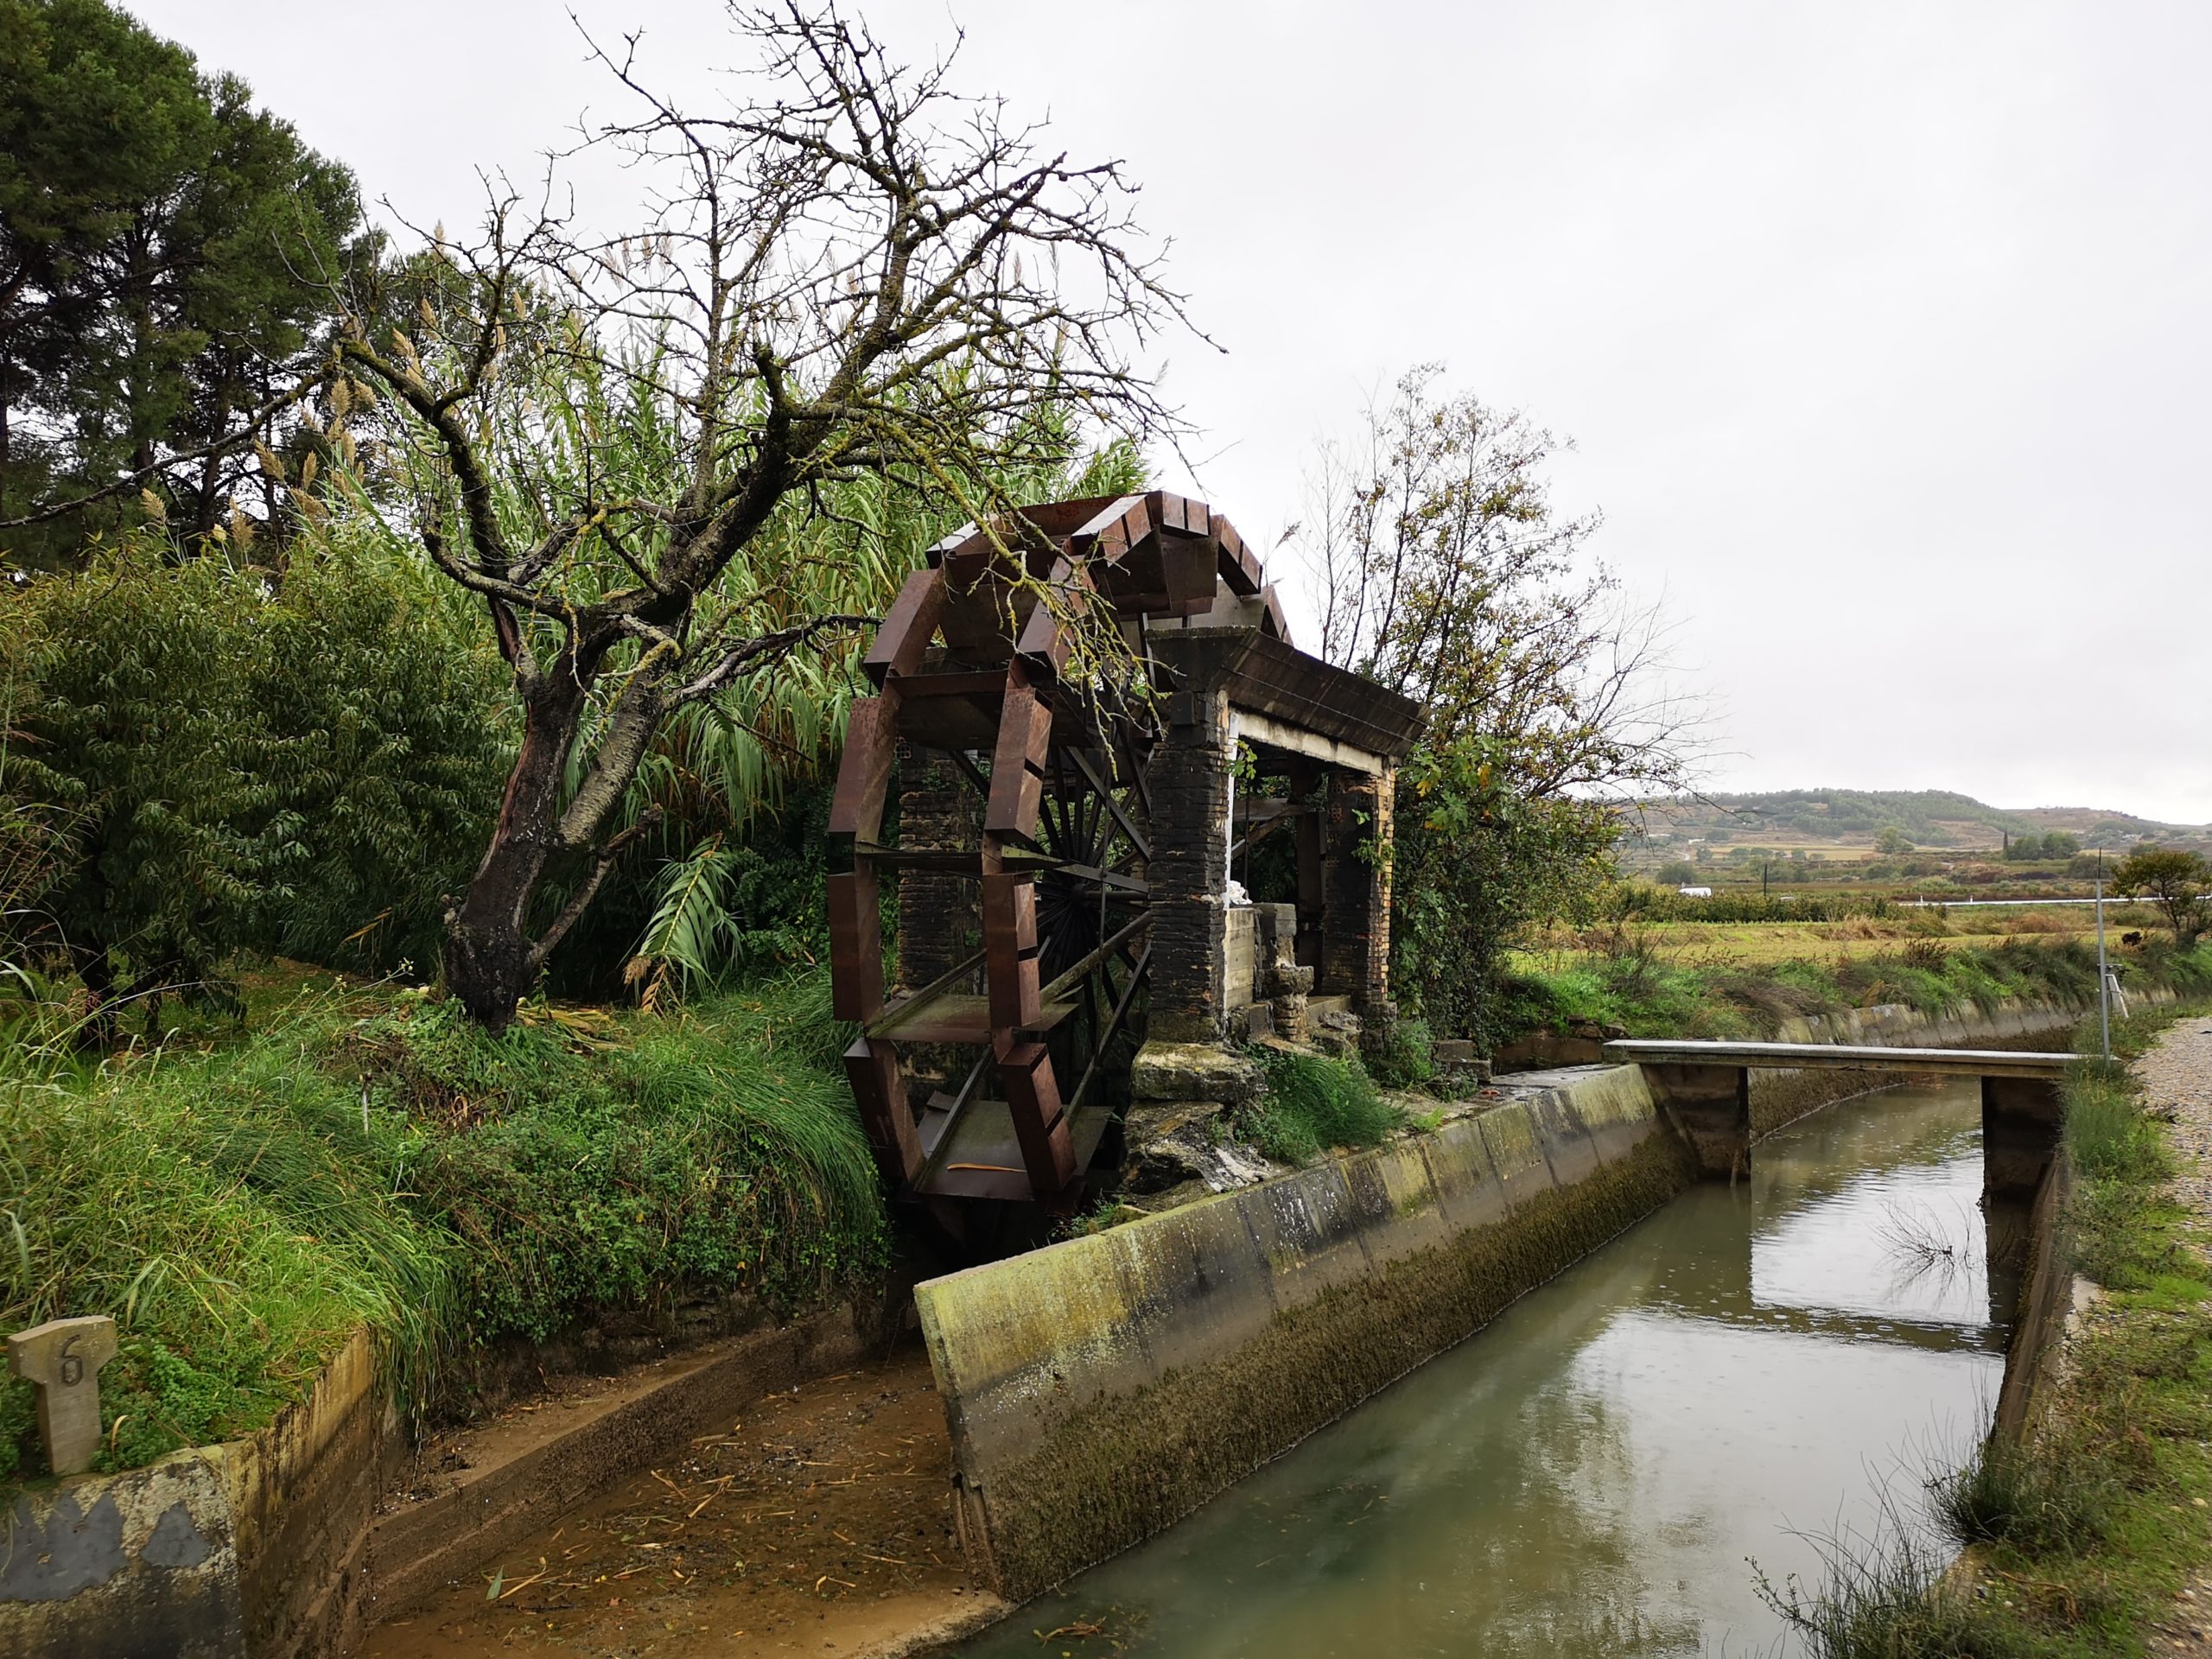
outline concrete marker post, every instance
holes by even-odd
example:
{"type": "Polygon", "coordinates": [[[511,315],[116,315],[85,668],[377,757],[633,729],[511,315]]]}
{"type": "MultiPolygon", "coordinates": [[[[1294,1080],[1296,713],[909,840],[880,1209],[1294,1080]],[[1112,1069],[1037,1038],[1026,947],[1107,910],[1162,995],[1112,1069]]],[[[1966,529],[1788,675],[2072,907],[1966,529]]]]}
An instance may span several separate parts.
{"type": "Polygon", "coordinates": [[[40,1428],[54,1474],[76,1474],[89,1469],[102,1441],[97,1371],[118,1353],[115,1320],[107,1315],[54,1319],[7,1338],[10,1370],[36,1386],[40,1428]]]}

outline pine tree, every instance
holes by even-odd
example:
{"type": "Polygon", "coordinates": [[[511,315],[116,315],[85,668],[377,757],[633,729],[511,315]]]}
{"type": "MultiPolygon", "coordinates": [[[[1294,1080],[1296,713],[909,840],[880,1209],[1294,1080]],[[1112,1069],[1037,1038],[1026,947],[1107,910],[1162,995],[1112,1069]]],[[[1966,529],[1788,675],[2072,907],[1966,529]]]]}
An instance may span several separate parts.
{"type": "Polygon", "coordinates": [[[0,0],[0,516],[19,520],[149,467],[150,499],[126,490],[95,507],[0,534],[0,547],[20,562],[51,565],[78,556],[92,533],[139,517],[149,500],[187,541],[204,540],[234,509],[268,513],[242,420],[321,342],[340,278],[375,255],[350,172],[307,149],[289,125],[255,108],[242,80],[200,74],[191,55],[101,0],[0,0]]]}

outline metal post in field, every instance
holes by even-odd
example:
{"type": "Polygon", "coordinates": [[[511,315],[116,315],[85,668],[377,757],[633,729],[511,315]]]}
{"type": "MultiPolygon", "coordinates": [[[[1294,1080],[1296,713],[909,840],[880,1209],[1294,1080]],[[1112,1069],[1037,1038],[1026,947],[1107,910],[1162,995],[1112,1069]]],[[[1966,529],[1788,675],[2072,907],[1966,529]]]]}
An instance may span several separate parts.
{"type": "Polygon", "coordinates": [[[2099,972],[2101,1058],[2108,1062],[2111,1058],[2110,1038],[2110,979],[2107,962],[2102,888],[2102,850],[2099,848],[2099,867],[2094,887],[2099,972]]]}

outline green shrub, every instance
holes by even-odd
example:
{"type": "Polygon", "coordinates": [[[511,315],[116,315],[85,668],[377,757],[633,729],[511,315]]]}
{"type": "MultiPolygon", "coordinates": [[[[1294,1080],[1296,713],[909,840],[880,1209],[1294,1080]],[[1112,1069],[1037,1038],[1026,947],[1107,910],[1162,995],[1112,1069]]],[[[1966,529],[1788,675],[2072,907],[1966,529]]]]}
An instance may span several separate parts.
{"type": "Polygon", "coordinates": [[[118,999],[156,1007],[164,993],[222,1001],[221,961],[249,935],[257,904],[299,854],[273,794],[253,781],[259,717],[248,699],[251,597],[213,560],[166,565],[150,543],[100,559],[80,575],[41,578],[0,597],[0,651],[6,674],[7,748],[0,759],[0,790],[9,806],[54,825],[56,872],[39,906],[7,913],[9,956],[20,963],[35,952],[63,957],[92,997],[100,1036],[118,999]]]}
{"type": "Polygon", "coordinates": [[[138,538],[73,575],[41,577],[0,598],[0,659],[9,732],[0,759],[0,815],[48,831],[52,868],[37,906],[10,905],[3,939],[13,961],[64,959],[95,1000],[94,1037],[107,1037],[116,1006],[143,1005],[152,1032],[163,995],[229,1002],[224,959],[245,944],[376,970],[409,957],[426,967],[437,949],[442,894],[460,888],[480,853],[505,765],[508,723],[500,698],[504,671],[480,627],[421,566],[321,533],[302,538],[283,575],[209,556],[175,563],[157,538],[138,538]]]}
{"type": "Polygon", "coordinates": [[[1506,950],[1518,931],[1554,916],[1583,917],[1611,874],[1610,849],[1618,831],[1618,820],[1600,804],[1573,798],[1533,799],[1513,787],[1516,753],[1512,744],[1485,738],[1467,738],[1418,750],[1398,772],[1392,854],[1392,980],[1408,1007],[1440,1031],[1497,1042],[1510,1036],[1493,1018],[1506,950]]]}
{"type": "Polygon", "coordinates": [[[1371,1078],[1357,1062],[1275,1048],[1254,1050],[1266,1077],[1266,1090],[1259,1103],[1241,1115],[1238,1128],[1270,1159],[1299,1166],[1334,1147],[1357,1147],[1375,1145],[1404,1121],[1402,1113],[1382,1100],[1371,1078]]]}
{"type": "Polygon", "coordinates": [[[1362,1058],[1369,1074],[1382,1087],[1402,1090],[1416,1088],[1433,1076],[1433,1037],[1427,1022],[1417,1019],[1401,1019],[1380,1026],[1363,1048],[1362,1058]]]}
{"type": "Polygon", "coordinates": [[[268,950],[316,962],[380,973],[407,959],[428,975],[441,951],[444,894],[460,893],[486,847],[512,754],[506,671],[474,613],[460,613],[457,590],[416,562],[398,558],[341,525],[309,540],[290,559],[274,602],[261,608],[246,690],[263,725],[256,768],[301,851],[257,916],[256,941],[268,950]]]}

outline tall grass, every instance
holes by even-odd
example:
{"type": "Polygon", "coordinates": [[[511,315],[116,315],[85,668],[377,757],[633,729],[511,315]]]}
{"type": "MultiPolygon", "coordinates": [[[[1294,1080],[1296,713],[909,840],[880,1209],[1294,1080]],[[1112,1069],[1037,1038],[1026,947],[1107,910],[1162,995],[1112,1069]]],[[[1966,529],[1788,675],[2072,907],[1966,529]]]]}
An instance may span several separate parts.
{"type": "MultiPolygon", "coordinates": [[[[383,1179],[379,1160],[363,1156],[361,1117],[347,1110],[340,1085],[315,1068],[296,1033],[283,1033],[216,1065],[138,1055],[75,1084],[57,1075],[16,1075],[0,1084],[0,1218],[10,1248],[0,1253],[0,1320],[11,1329],[52,1317],[107,1312],[118,1319],[124,1351],[102,1376],[111,1465],[128,1467],[176,1446],[222,1437],[291,1399],[353,1329],[367,1324],[385,1338],[397,1375],[412,1384],[452,1309],[459,1266],[449,1243],[426,1231],[383,1179]]],[[[21,1441],[0,1435],[0,1476],[15,1464],[21,1441]]]]}
{"type": "Polygon", "coordinates": [[[1758,1591],[1796,1639],[1797,1649],[1815,1659],[2018,1659],[2046,1650],[1989,1623],[1967,1590],[1942,1583],[1947,1553],[1919,1529],[1885,1523],[1878,1538],[1820,1541],[1822,1572],[1819,1587],[1809,1590],[1794,1580],[1778,1587],[1760,1576],[1758,1591]]]}
{"type": "Polygon", "coordinates": [[[1375,1145],[1405,1121],[1402,1113],[1384,1101],[1359,1062],[1263,1046],[1254,1051],[1265,1075],[1266,1090],[1258,1103],[1240,1114],[1240,1128],[1250,1141],[1274,1161],[1300,1166],[1333,1147],[1357,1147],[1375,1145]]]}
{"type": "MultiPolygon", "coordinates": [[[[391,1382],[413,1408],[437,1401],[456,1351],[509,1338],[540,1339],[606,1310],[664,1316],[685,1301],[744,1294],[776,1307],[803,1304],[880,1260],[886,1234],[873,1163],[835,1060],[838,1035],[819,976],[720,999],[671,1022],[537,1016],[493,1038],[420,993],[387,996],[372,1011],[319,994],[220,1053],[131,1056],[88,1075],[19,1071],[0,1082],[0,1319],[10,1330],[60,1314],[113,1313],[124,1345],[102,1378],[110,1439],[102,1463],[119,1468],[251,1427],[294,1397],[354,1328],[375,1332],[391,1382]]],[[[27,1384],[0,1383],[0,1477],[37,1467],[27,1384]]]]}
{"type": "Polygon", "coordinates": [[[2077,1555],[2107,1537],[2125,1496],[2093,1433],[2079,1423],[2061,1426],[2038,1436],[2032,1443],[1993,1439],[1982,1444],[1960,1469],[1937,1478],[1931,1488],[1938,1516],[1952,1535],[1963,1544],[2004,1544],[2029,1555],[2077,1555]]]}

